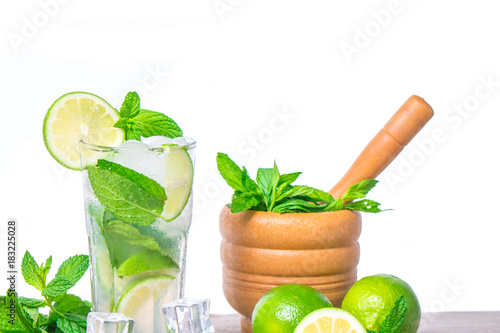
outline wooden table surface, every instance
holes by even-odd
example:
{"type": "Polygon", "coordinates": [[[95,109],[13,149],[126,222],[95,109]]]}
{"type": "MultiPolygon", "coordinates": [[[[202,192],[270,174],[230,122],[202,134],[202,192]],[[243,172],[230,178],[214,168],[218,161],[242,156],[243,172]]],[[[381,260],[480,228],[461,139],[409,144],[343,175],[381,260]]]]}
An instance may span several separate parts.
{"type": "MultiPolygon", "coordinates": [[[[500,333],[500,312],[441,312],[439,313],[424,313],[421,322],[418,332],[423,333],[500,333]]],[[[236,314],[228,315],[211,315],[212,322],[216,333],[241,333],[240,326],[240,317],[236,314]]]]}

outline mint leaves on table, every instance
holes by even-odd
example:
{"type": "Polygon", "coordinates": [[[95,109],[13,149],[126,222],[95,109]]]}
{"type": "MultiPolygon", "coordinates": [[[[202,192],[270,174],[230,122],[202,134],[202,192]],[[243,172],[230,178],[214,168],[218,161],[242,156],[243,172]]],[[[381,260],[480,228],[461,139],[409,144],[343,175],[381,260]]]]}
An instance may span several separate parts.
{"type": "MultiPolygon", "coordinates": [[[[407,308],[406,302],[404,296],[401,296],[397,298],[393,307],[389,313],[385,318],[382,324],[380,333],[400,333],[405,319],[407,308]]],[[[375,331],[367,330],[368,333],[378,333],[375,331]]]]}
{"type": "Polygon", "coordinates": [[[156,218],[161,217],[164,204],[167,199],[164,188],[155,181],[138,172],[113,162],[101,159],[99,159],[97,165],[87,167],[89,180],[95,195],[101,204],[115,216],[124,222],[143,225],[149,225],[155,222],[156,218]]]}
{"type": "Polygon", "coordinates": [[[365,198],[368,192],[379,182],[372,179],[364,180],[350,187],[341,198],[335,199],[327,192],[304,185],[292,185],[301,173],[299,172],[285,174],[281,175],[275,162],[273,168],[258,168],[256,181],[251,179],[245,167],[241,168],[224,153],[217,153],[217,165],[220,173],[230,187],[234,189],[231,205],[231,212],[235,213],[250,210],[264,211],[282,213],[311,212],[320,212],[335,211],[344,209],[375,213],[383,211],[379,208],[379,203],[365,198]]]}
{"type": "Polygon", "coordinates": [[[120,118],[114,125],[114,127],[121,128],[125,131],[125,136],[126,140],[132,139],[139,140],[143,137],[158,136],[164,136],[172,138],[179,137],[183,135],[182,131],[175,121],[162,113],[148,110],[140,108],[140,100],[139,95],[135,92],[129,92],[126,96],[119,113],[120,118]]]}
{"type": "Polygon", "coordinates": [[[85,273],[89,266],[88,255],[74,255],[62,263],[53,279],[47,283],[47,276],[51,267],[52,255],[43,263],[39,265],[27,250],[21,262],[21,270],[24,280],[41,292],[42,299],[19,297],[14,290],[8,289],[6,296],[0,296],[0,332],[37,333],[86,333],[86,316],[91,310],[91,303],[81,300],[78,296],[67,293],[85,273]],[[49,311],[48,315],[40,313],[38,309],[47,307],[49,311]]]}

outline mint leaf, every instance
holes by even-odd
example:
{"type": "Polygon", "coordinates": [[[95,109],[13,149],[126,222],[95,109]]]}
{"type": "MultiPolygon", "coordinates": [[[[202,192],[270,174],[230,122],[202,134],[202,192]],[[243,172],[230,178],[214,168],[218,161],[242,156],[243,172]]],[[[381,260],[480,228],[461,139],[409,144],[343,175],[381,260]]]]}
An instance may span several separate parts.
{"type": "Polygon", "coordinates": [[[129,92],[126,96],[124,101],[120,109],[120,117],[123,118],[132,118],[136,116],[139,112],[140,110],[140,99],[138,94],[134,91],[135,92],[129,92]]]}
{"type": "Polygon", "coordinates": [[[9,317],[9,312],[6,308],[2,308],[1,310],[0,308],[0,332],[24,332],[23,327],[18,324],[17,321],[11,319],[10,315],[9,317]]]}
{"type": "Polygon", "coordinates": [[[141,126],[140,134],[144,137],[157,136],[164,136],[172,138],[181,137],[183,133],[179,126],[176,123],[176,122],[164,114],[159,112],[141,109],[139,113],[133,118],[134,123],[141,126]]]}
{"type": "Polygon", "coordinates": [[[7,294],[12,293],[11,297],[2,297],[2,300],[0,304],[0,332],[25,332],[24,327],[18,323],[19,320],[16,315],[17,314],[16,305],[16,300],[14,296],[15,294],[12,290],[8,289],[7,294]],[[14,303],[10,303],[11,298],[14,303]],[[13,311],[9,310],[13,308],[13,311]]]}
{"type": "Polygon", "coordinates": [[[25,313],[26,315],[30,320],[34,329],[38,328],[40,319],[40,315],[37,308],[24,308],[25,313]]]}
{"type": "Polygon", "coordinates": [[[277,199],[277,201],[281,201],[285,198],[302,197],[309,201],[317,202],[321,201],[325,202],[329,202],[333,200],[333,197],[328,193],[308,186],[302,185],[298,185],[292,187],[288,190],[281,194],[277,199]]]}
{"type": "Polygon", "coordinates": [[[240,169],[237,164],[230,159],[227,154],[222,153],[218,153],[217,158],[217,163],[218,169],[221,175],[230,187],[237,191],[244,192],[255,193],[259,191],[259,187],[257,185],[249,176],[246,168],[240,169]]]}
{"type": "Polygon", "coordinates": [[[46,260],[46,262],[41,264],[39,270],[39,274],[42,279],[45,285],[46,277],[51,267],[52,261],[52,256],[48,256],[50,257],[46,260]]]}
{"type": "Polygon", "coordinates": [[[84,275],[89,266],[89,257],[86,255],[76,255],[69,258],[63,262],[59,268],[57,274],[56,272],[56,277],[61,277],[75,284],[76,284],[79,279],[84,275]]]}
{"type": "Polygon", "coordinates": [[[279,178],[278,186],[284,183],[291,184],[298,178],[301,173],[302,172],[294,172],[296,173],[292,173],[284,174],[280,175],[280,180],[279,178]]]}
{"type": "Polygon", "coordinates": [[[378,333],[376,331],[368,330],[367,329],[367,333],[378,333]]]}
{"type": "Polygon", "coordinates": [[[323,211],[335,211],[342,210],[344,207],[344,201],[340,198],[339,198],[332,201],[326,205],[323,211]]]}
{"type": "Polygon", "coordinates": [[[114,127],[123,129],[125,132],[125,136],[126,140],[139,140],[143,137],[158,136],[166,136],[172,138],[179,137],[183,135],[182,131],[175,121],[162,113],[144,109],[140,109],[140,100],[139,95],[135,92],[129,92],[126,96],[124,101],[120,109],[120,118],[114,125],[114,127]]]}
{"type": "Polygon", "coordinates": [[[30,253],[26,251],[21,263],[21,270],[24,280],[30,285],[41,291],[45,286],[45,281],[41,278],[40,273],[40,268],[30,253]]]}
{"type": "Polygon", "coordinates": [[[264,202],[267,207],[267,211],[271,211],[274,205],[276,192],[280,176],[276,163],[274,163],[273,169],[267,168],[259,168],[257,174],[257,179],[256,177],[257,184],[264,195],[264,202]]]}
{"type": "Polygon", "coordinates": [[[77,315],[68,314],[64,317],[59,317],[57,320],[57,326],[62,332],[67,333],[86,333],[86,317],[77,315]]]}
{"type": "Polygon", "coordinates": [[[143,189],[151,194],[160,200],[165,201],[167,200],[165,189],[158,183],[154,180],[140,173],[116,163],[102,159],[99,159],[97,163],[98,167],[107,169],[133,182],[143,189]]]}
{"type": "MultiPolygon", "coordinates": [[[[34,329],[33,321],[30,316],[29,316],[21,305],[18,299],[17,293],[13,290],[9,289],[6,294],[6,304],[12,306],[13,304],[15,311],[15,322],[13,326],[21,327],[21,331],[30,333],[31,332],[36,332],[35,327],[34,329]]],[[[8,325],[12,325],[12,319],[9,315],[9,320],[7,323],[8,325]]]]}
{"type": "Polygon", "coordinates": [[[261,195],[263,195],[262,194],[259,187],[253,179],[251,179],[246,168],[243,165],[242,170],[242,183],[246,190],[247,191],[251,193],[255,193],[261,195]]]}
{"type": "Polygon", "coordinates": [[[231,212],[234,213],[242,212],[250,209],[256,206],[260,203],[262,199],[261,195],[254,193],[235,191],[231,204],[231,212]]]}
{"type": "Polygon", "coordinates": [[[374,188],[378,181],[374,179],[367,179],[360,182],[349,187],[346,192],[342,195],[342,200],[343,198],[344,202],[348,202],[353,200],[360,199],[364,198],[370,190],[374,188]]]}
{"type": "Polygon", "coordinates": [[[159,199],[145,190],[135,182],[112,171],[98,166],[91,166],[87,168],[90,182],[95,195],[101,204],[115,216],[124,222],[141,225],[149,225],[155,222],[156,218],[160,217],[163,210],[163,201],[159,199]]]}
{"type": "Polygon", "coordinates": [[[279,199],[285,191],[287,191],[293,187],[293,186],[288,183],[284,182],[280,184],[278,181],[278,187],[274,195],[275,199],[276,202],[280,201],[279,199]]]}
{"type": "Polygon", "coordinates": [[[128,140],[136,140],[140,141],[141,139],[142,126],[134,121],[133,119],[127,118],[122,118],[117,121],[113,126],[114,127],[123,129],[125,132],[125,139],[128,140]]]}
{"type": "Polygon", "coordinates": [[[129,119],[125,118],[120,118],[113,126],[113,127],[118,128],[120,128],[126,131],[129,130],[130,126],[129,125],[129,119]]]}
{"type": "Polygon", "coordinates": [[[274,207],[272,211],[279,213],[288,213],[307,212],[311,212],[318,211],[322,206],[316,204],[311,202],[300,199],[290,199],[279,204],[274,207]]]}
{"type": "Polygon", "coordinates": [[[90,306],[78,296],[70,294],[65,294],[60,297],[57,300],[54,304],[54,308],[59,312],[64,314],[65,313],[69,313],[77,315],[86,316],[91,310],[90,306]]]}
{"type": "Polygon", "coordinates": [[[45,301],[43,300],[34,299],[30,298],[22,297],[23,296],[19,297],[18,298],[18,299],[21,305],[25,307],[34,308],[44,307],[47,305],[45,301]]]}
{"type": "Polygon", "coordinates": [[[380,204],[380,203],[370,200],[366,199],[364,200],[363,200],[352,202],[345,204],[343,208],[345,209],[362,211],[363,212],[374,213],[378,213],[384,211],[379,208],[380,204]]]}
{"type": "Polygon", "coordinates": [[[221,175],[230,187],[237,191],[246,192],[246,188],[243,183],[243,173],[236,163],[229,158],[227,154],[221,153],[219,152],[217,155],[217,166],[219,171],[221,175]]]}
{"type": "Polygon", "coordinates": [[[103,227],[106,233],[112,235],[129,244],[141,246],[161,253],[165,255],[167,254],[164,251],[153,237],[146,235],[141,234],[139,230],[133,226],[129,224],[123,222],[119,220],[112,220],[104,223],[103,227]]]}
{"type": "MultiPolygon", "coordinates": [[[[272,192],[274,183],[273,179],[274,171],[273,173],[273,168],[259,168],[257,172],[257,175],[256,180],[257,184],[261,190],[263,192],[264,196],[269,197],[272,192]]],[[[278,182],[279,180],[279,173],[278,175],[278,182]]]]}
{"type": "Polygon", "coordinates": [[[42,296],[49,298],[51,298],[64,294],[68,290],[75,285],[75,283],[61,276],[57,276],[52,280],[47,284],[47,285],[42,291],[42,296]]]}
{"type": "Polygon", "coordinates": [[[405,319],[407,308],[406,302],[404,296],[401,296],[396,299],[394,306],[389,313],[385,318],[382,324],[381,331],[380,333],[399,333],[401,330],[405,319]]]}

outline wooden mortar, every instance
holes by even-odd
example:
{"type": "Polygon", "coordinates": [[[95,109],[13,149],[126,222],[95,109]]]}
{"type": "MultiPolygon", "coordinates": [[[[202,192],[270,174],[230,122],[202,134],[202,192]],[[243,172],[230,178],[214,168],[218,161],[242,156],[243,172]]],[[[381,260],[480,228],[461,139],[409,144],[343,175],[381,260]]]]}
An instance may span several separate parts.
{"type": "MultiPolygon", "coordinates": [[[[233,214],[228,207],[224,207],[220,214],[220,230],[222,237],[220,250],[223,267],[223,289],[226,299],[233,308],[242,315],[241,328],[244,333],[252,333],[251,318],[254,306],[263,295],[276,286],[288,283],[294,283],[310,285],[326,295],[333,305],[339,308],[345,295],[357,278],[357,265],[359,261],[359,245],[358,240],[361,230],[361,215],[357,212],[345,210],[320,213],[294,213],[280,214],[271,212],[249,211],[233,214]]],[[[340,197],[348,187],[362,180],[378,176],[396,157],[433,115],[432,108],[419,96],[411,96],[367,146],[362,152],[345,175],[330,192],[335,198],[340,197]]]]}

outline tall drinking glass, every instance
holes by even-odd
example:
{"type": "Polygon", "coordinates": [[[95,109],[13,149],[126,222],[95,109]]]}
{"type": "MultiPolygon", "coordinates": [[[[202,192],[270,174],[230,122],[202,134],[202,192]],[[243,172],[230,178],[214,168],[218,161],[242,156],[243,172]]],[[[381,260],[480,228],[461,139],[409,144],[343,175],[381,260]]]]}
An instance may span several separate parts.
{"type": "Polygon", "coordinates": [[[122,313],[135,320],[134,333],[157,333],[166,332],[161,306],[182,297],[184,290],[186,247],[192,212],[192,183],[193,177],[195,141],[187,138],[170,139],[162,137],[146,138],[143,142],[132,140],[126,141],[119,147],[104,147],[81,142],[80,151],[82,166],[86,220],[90,254],[93,311],[122,313]]]}

